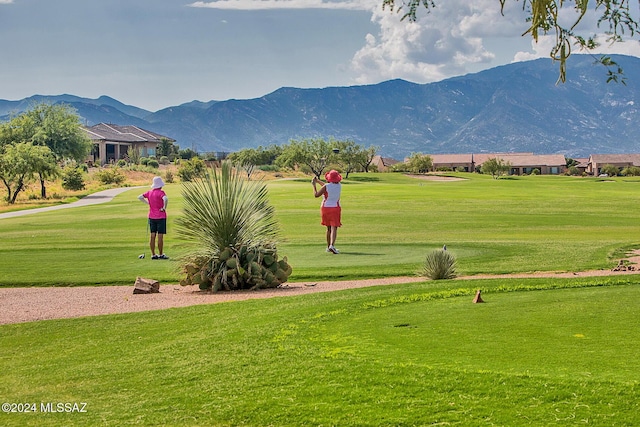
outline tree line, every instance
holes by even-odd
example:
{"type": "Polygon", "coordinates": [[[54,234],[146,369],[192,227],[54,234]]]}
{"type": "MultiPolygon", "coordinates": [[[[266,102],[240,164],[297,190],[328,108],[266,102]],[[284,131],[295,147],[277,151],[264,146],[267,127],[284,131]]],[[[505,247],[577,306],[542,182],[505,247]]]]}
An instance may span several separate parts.
{"type": "Polygon", "coordinates": [[[59,177],[65,164],[83,162],[92,149],[92,143],[81,127],[80,119],[75,110],[64,104],[54,105],[43,103],[11,118],[8,122],[0,123],[0,178],[7,191],[6,200],[11,204],[15,203],[18,195],[25,187],[27,183],[37,179],[41,187],[41,197],[46,198],[46,181],[59,177]]]}
{"type": "Polygon", "coordinates": [[[288,144],[244,149],[230,154],[229,158],[234,165],[243,169],[249,179],[257,166],[270,165],[279,168],[299,169],[312,174],[320,179],[329,167],[339,168],[341,172],[345,174],[346,179],[351,172],[360,171],[369,172],[374,158],[380,148],[376,146],[365,147],[350,140],[339,140],[332,138],[328,140],[319,137],[299,140],[290,140],[288,144]]]}

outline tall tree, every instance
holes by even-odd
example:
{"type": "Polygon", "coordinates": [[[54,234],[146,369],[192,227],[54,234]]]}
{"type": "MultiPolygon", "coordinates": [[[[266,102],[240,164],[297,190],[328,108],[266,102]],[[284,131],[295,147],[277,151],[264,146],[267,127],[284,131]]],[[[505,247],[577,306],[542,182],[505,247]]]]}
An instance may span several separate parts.
{"type": "Polygon", "coordinates": [[[7,193],[6,199],[10,204],[14,204],[18,195],[24,188],[27,183],[32,180],[44,164],[49,164],[53,158],[51,151],[48,147],[35,145],[31,142],[20,142],[18,143],[5,145],[0,151],[0,178],[5,186],[7,193]]]}
{"type": "Polygon", "coordinates": [[[336,156],[333,150],[335,143],[333,140],[327,141],[321,138],[312,138],[299,141],[295,140],[291,140],[289,144],[283,147],[283,151],[277,159],[277,163],[282,166],[287,167],[306,166],[319,179],[330,160],[336,156]]]}
{"type": "Polygon", "coordinates": [[[482,164],[481,169],[482,174],[491,174],[494,179],[498,179],[499,177],[508,173],[511,166],[511,163],[500,158],[490,158],[482,164]]]}
{"type": "Polygon", "coordinates": [[[364,151],[363,155],[360,159],[360,164],[364,171],[368,173],[369,172],[369,168],[380,148],[377,146],[370,146],[364,151]]]}
{"type": "Polygon", "coordinates": [[[29,142],[35,145],[47,147],[54,160],[53,162],[48,158],[38,162],[36,170],[40,177],[41,195],[46,198],[46,179],[56,176],[59,171],[55,161],[60,162],[67,159],[71,159],[78,162],[84,161],[91,150],[93,144],[81,128],[80,118],[72,108],[64,104],[52,104],[42,103],[36,105],[0,126],[0,146],[29,142]]]}
{"type": "Polygon", "coordinates": [[[35,132],[31,139],[36,145],[45,145],[50,148],[58,160],[72,159],[78,162],[84,161],[92,148],[92,144],[86,133],[82,130],[80,118],[73,108],[65,104],[52,104],[42,103],[36,105],[31,109],[26,111],[24,115],[33,121],[35,128],[35,132]]]}
{"type": "MultiPolygon", "coordinates": [[[[559,62],[559,81],[565,82],[566,78],[566,63],[572,51],[572,45],[576,44],[579,48],[589,51],[598,46],[595,36],[585,38],[577,33],[577,28],[591,7],[598,15],[597,26],[606,25],[607,42],[613,43],[623,41],[623,36],[632,37],[638,30],[638,18],[633,15],[638,13],[637,9],[632,9],[630,0],[522,0],[522,8],[529,14],[526,20],[529,27],[522,35],[531,37],[537,43],[541,35],[555,34],[555,43],[550,52],[551,59],[559,62]],[[569,15],[572,10],[575,14],[572,19],[569,15]],[[572,7],[568,6],[573,3],[572,7]]],[[[419,8],[423,5],[427,12],[436,7],[436,0],[382,0],[383,8],[404,12],[402,18],[412,21],[416,21],[419,8]]],[[[623,69],[608,56],[602,56],[596,60],[607,68],[608,81],[620,81],[624,83],[623,69]]],[[[498,0],[503,15],[507,0],[498,0]]],[[[498,23],[486,23],[486,25],[493,25],[498,23]]]]}

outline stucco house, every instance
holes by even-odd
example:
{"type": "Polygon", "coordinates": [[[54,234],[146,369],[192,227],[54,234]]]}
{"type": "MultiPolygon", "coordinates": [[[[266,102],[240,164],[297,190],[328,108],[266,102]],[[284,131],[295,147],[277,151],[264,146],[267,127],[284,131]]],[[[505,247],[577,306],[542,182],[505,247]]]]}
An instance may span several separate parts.
{"type": "Polygon", "coordinates": [[[392,158],[383,157],[379,155],[375,155],[370,165],[377,167],[378,172],[384,172],[388,171],[394,165],[401,162],[392,158]]]}
{"type": "Polygon", "coordinates": [[[90,127],[82,127],[83,130],[93,142],[94,148],[88,160],[89,163],[102,165],[115,162],[120,159],[124,158],[130,148],[138,151],[142,157],[150,157],[156,155],[157,145],[165,139],[171,142],[175,142],[175,140],[166,136],[134,126],[123,126],[112,124],[100,123],[90,127]]]}
{"type": "Polygon", "coordinates": [[[461,169],[468,172],[473,172],[481,167],[483,163],[492,158],[498,158],[511,164],[509,175],[519,175],[530,174],[535,168],[542,174],[562,174],[566,169],[566,160],[563,154],[537,155],[530,153],[475,153],[471,154],[437,154],[431,155],[433,162],[433,169],[437,170],[440,168],[461,169]]]}
{"type": "Polygon", "coordinates": [[[586,172],[591,175],[597,176],[601,174],[602,168],[606,165],[612,165],[621,170],[627,167],[634,166],[640,166],[640,154],[592,154],[589,158],[587,163],[586,172]]]}

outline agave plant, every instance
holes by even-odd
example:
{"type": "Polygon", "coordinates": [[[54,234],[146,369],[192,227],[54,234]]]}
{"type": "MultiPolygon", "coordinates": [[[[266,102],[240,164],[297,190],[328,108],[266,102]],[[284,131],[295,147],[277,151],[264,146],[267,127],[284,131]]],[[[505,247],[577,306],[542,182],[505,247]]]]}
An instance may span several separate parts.
{"type": "Polygon", "coordinates": [[[421,274],[433,280],[448,279],[456,278],[456,257],[446,250],[434,250],[426,256],[425,262],[421,274]]]}
{"type": "Polygon", "coordinates": [[[276,247],[279,231],[273,208],[269,203],[266,185],[262,181],[246,181],[239,170],[233,167],[229,161],[224,161],[219,169],[209,168],[204,176],[183,184],[183,215],[176,220],[177,231],[186,240],[194,244],[193,249],[181,258],[180,263],[184,277],[181,281],[182,285],[198,284],[201,289],[224,290],[275,287],[287,280],[292,270],[285,257],[279,261],[276,247]]]}

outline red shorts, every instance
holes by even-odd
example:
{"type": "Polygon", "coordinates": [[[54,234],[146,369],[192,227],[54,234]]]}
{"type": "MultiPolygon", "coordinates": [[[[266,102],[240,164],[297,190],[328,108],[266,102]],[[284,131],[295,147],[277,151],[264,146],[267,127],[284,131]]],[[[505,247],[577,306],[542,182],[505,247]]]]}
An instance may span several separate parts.
{"type": "Polygon", "coordinates": [[[321,207],[321,220],[322,218],[321,224],[325,226],[330,226],[341,227],[341,207],[321,207]]]}

